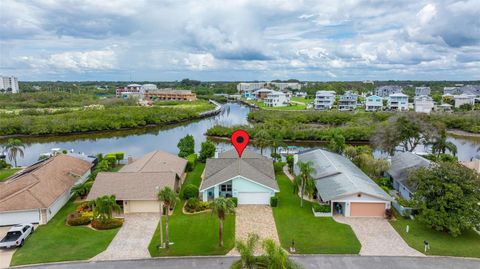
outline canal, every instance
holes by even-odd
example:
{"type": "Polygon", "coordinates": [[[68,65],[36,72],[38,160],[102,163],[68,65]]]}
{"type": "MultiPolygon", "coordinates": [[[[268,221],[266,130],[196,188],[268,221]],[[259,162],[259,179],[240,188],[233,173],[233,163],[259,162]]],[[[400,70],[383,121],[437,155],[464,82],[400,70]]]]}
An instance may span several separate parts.
{"type": "MultiPolygon", "coordinates": [[[[18,165],[29,165],[35,162],[42,153],[48,153],[53,148],[60,148],[84,153],[88,155],[97,153],[120,152],[125,152],[126,155],[131,155],[135,158],[154,150],[161,150],[177,154],[177,141],[188,133],[195,137],[196,151],[200,151],[200,144],[206,140],[205,131],[216,124],[229,125],[247,124],[247,115],[250,110],[248,107],[235,103],[228,103],[220,114],[212,117],[177,125],[171,125],[163,127],[153,127],[131,130],[127,130],[108,132],[104,132],[75,135],[39,137],[27,137],[21,139],[26,145],[23,158],[18,158],[18,165]]],[[[477,150],[480,146],[480,138],[473,138],[452,136],[448,139],[458,146],[458,156],[460,160],[469,160],[477,154],[477,150]]],[[[231,148],[231,144],[220,141],[216,141],[218,150],[223,151],[231,148]]],[[[321,146],[321,144],[313,143],[292,143],[301,148],[308,148],[321,146]]],[[[269,150],[264,150],[264,154],[269,154],[269,150]]],[[[3,139],[0,144],[6,142],[3,139]]]]}

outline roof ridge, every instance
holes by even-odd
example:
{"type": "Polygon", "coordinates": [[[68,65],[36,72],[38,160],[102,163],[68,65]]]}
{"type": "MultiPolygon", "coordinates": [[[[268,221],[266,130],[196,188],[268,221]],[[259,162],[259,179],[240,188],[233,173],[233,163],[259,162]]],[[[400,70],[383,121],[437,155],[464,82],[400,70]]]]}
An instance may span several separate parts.
{"type": "Polygon", "coordinates": [[[272,178],[268,175],[263,171],[255,167],[247,162],[243,160],[242,160],[243,162],[257,171],[258,171],[263,174],[269,178],[272,178]]]}
{"type": "MultiPolygon", "coordinates": [[[[345,173],[339,170],[326,154],[322,151],[324,150],[320,150],[321,152],[327,159],[335,168],[338,171],[342,174],[346,176],[349,181],[356,187],[358,188],[359,186],[353,181],[352,180],[349,174],[348,176],[348,173],[345,173]]],[[[344,156],[338,155],[342,157],[344,156]]]]}

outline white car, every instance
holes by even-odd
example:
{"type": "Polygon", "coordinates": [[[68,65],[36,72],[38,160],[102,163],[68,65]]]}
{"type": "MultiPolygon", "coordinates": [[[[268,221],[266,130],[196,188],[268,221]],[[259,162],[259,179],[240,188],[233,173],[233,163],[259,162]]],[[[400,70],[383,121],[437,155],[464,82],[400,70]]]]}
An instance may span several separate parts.
{"type": "Polygon", "coordinates": [[[20,224],[12,226],[5,236],[0,242],[0,248],[4,248],[19,247],[23,246],[24,243],[28,236],[29,236],[33,233],[34,229],[34,228],[33,224],[20,224]]]}

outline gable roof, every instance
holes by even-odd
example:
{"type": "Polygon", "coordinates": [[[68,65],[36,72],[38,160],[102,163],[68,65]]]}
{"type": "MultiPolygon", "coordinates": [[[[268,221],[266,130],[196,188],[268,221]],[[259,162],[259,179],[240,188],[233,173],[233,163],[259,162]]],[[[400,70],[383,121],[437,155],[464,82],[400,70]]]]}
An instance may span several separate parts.
{"type": "Polygon", "coordinates": [[[414,192],[416,189],[416,187],[408,183],[408,177],[411,171],[418,168],[423,167],[429,167],[432,162],[416,154],[409,152],[396,152],[391,160],[391,166],[387,173],[395,180],[399,182],[406,187],[410,192],[414,192]]]}
{"type": "Polygon", "coordinates": [[[52,204],[63,194],[67,191],[84,175],[89,171],[93,164],[84,160],[63,154],[59,154],[37,163],[27,168],[21,172],[0,183],[0,211],[11,211],[48,208],[52,204]]]}
{"type": "MultiPolygon", "coordinates": [[[[307,162],[311,161],[315,170],[313,176],[318,193],[324,201],[328,201],[348,195],[358,193],[362,193],[386,200],[391,202],[392,198],[352,162],[343,156],[321,149],[314,149],[302,152],[298,156],[298,161],[307,162]]],[[[295,165],[295,173],[299,175],[299,167],[295,165]]]]}
{"type": "Polygon", "coordinates": [[[175,172],[180,178],[185,170],[187,164],[187,160],[166,152],[160,151],[153,151],[141,157],[130,164],[126,165],[119,170],[119,172],[136,172],[140,173],[149,172],[175,172]]]}
{"type": "Polygon", "coordinates": [[[240,159],[234,149],[220,154],[218,158],[207,159],[206,165],[200,189],[202,191],[226,181],[236,176],[242,176],[259,184],[263,185],[276,191],[280,191],[276,181],[273,166],[273,161],[252,151],[246,150],[243,153],[240,159]]]}

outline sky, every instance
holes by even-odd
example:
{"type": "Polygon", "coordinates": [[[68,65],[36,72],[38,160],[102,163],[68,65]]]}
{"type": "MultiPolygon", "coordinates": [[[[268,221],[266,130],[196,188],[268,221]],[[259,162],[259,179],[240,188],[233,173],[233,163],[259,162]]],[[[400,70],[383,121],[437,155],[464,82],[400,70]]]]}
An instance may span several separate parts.
{"type": "Polygon", "coordinates": [[[17,76],[21,80],[80,80],[171,81],[186,78],[208,81],[237,81],[287,79],[291,78],[314,81],[369,80],[480,80],[480,0],[460,1],[390,1],[357,1],[235,0],[170,0],[119,0],[115,1],[87,0],[82,1],[28,0],[0,0],[0,74],[17,76]]]}

